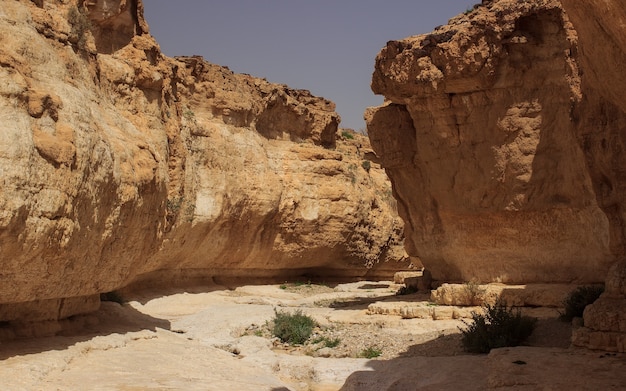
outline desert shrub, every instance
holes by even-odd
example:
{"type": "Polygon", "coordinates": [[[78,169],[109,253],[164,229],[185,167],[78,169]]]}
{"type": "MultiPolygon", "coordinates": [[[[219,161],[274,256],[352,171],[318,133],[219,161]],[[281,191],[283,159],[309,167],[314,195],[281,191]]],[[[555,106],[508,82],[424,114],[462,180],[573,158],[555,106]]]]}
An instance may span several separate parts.
{"type": "Polygon", "coordinates": [[[378,357],[382,355],[382,350],[376,347],[372,346],[370,346],[362,351],[359,355],[359,357],[365,358],[369,359],[378,357]]]}
{"type": "Polygon", "coordinates": [[[275,310],[275,316],[273,320],[273,334],[282,341],[291,344],[302,344],[309,338],[316,324],[314,320],[309,316],[303,314],[301,310],[299,310],[292,314],[285,312],[280,312],[275,310]]]}
{"type": "Polygon", "coordinates": [[[331,338],[326,338],[324,341],[324,346],[328,348],[334,348],[338,346],[341,342],[342,341],[338,338],[334,338],[330,339],[331,338]]]}
{"type": "Polygon", "coordinates": [[[354,139],[354,135],[351,132],[347,131],[342,131],[342,136],[346,139],[354,139]]]}
{"type": "Polygon", "coordinates": [[[188,109],[183,112],[183,117],[188,120],[191,121],[195,119],[195,112],[190,109],[188,109]]]}
{"type": "Polygon", "coordinates": [[[461,329],[462,334],[462,343],[466,351],[473,353],[488,353],[491,349],[512,346],[517,346],[524,342],[532,333],[536,324],[537,319],[526,316],[522,316],[519,309],[515,310],[511,307],[508,307],[505,302],[498,300],[493,306],[488,304],[484,306],[484,314],[472,312],[472,323],[466,323],[467,329],[461,329]]]}
{"type": "Polygon", "coordinates": [[[312,341],[313,344],[317,344],[322,343],[324,347],[329,348],[334,348],[338,346],[341,342],[342,341],[338,338],[332,338],[324,336],[321,336],[312,341]]]}
{"type": "Polygon", "coordinates": [[[476,306],[482,304],[484,300],[484,295],[486,291],[485,289],[481,287],[479,283],[474,281],[469,281],[464,284],[463,291],[466,301],[468,305],[476,306]]]}
{"type": "Polygon", "coordinates": [[[371,168],[371,162],[368,160],[363,160],[361,166],[362,164],[362,168],[369,172],[371,168]]]}
{"type": "Polygon", "coordinates": [[[564,312],[560,315],[561,320],[570,321],[575,317],[582,317],[586,306],[595,302],[604,290],[604,286],[581,286],[570,293],[564,301],[564,312]]]}

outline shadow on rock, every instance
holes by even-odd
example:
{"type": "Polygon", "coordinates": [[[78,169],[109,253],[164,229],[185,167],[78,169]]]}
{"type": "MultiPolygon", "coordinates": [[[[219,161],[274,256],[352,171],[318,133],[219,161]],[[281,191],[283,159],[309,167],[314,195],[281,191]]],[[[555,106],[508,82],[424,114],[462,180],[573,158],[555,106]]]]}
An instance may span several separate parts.
{"type": "Polygon", "coordinates": [[[370,304],[378,302],[383,302],[387,303],[396,302],[407,303],[418,302],[428,302],[430,298],[430,294],[420,293],[416,293],[408,295],[402,295],[392,294],[385,296],[364,297],[360,297],[348,299],[338,299],[327,305],[331,308],[340,308],[344,309],[349,307],[351,309],[367,309],[370,304]]]}

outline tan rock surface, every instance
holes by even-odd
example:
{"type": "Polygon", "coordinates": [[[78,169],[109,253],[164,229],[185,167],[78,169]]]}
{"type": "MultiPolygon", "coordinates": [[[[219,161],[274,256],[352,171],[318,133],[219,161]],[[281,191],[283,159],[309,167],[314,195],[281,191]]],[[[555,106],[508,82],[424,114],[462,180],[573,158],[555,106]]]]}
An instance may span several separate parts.
{"type": "Polygon", "coordinates": [[[450,284],[446,283],[431,291],[430,301],[442,305],[473,306],[486,304],[493,305],[500,299],[510,306],[523,307],[542,307],[562,308],[565,300],[570,293],[575,290],[578,286],[565,284],[534,284],[520,285],[488,284],[482,285],[474,283],[456,284],[450,284]]]}
{"type": "Polygon", "coordinates": [[[623,126],[626,110],[624,95],[626,77],[621,70],[626,59],[626,10],[619,0],[598,1],[592,0],[583,4],[570,0],[562,0],[563,5],[570,17],[579,37],[580,63],[582,74],[583,99],[577,110],[575,118],[584,142],[588,164],[591,172],[598,202],[606,213],[610,222],[611,244],[612,251],[619,255],[620,262],[612,267],[607,277],[605,294],[585,312],[585,328],[575,335],[574,344],[613,351],[626,351],[626,290],[626,268],[623,262],[624,249],[626,245],[623,209],[625,201],[623,188],[626,181],[624,174],[624,135],[623,126]]]}
{"type": "Polygon", "coordinates": [[[264,286],[244,286],[229,290],[219,286],[202,287],[165,296],[154,296],[148,292],[122,305],[106,301],[98,312],[66,321],[62,336],[2,343],[0,374],[5,390],[54,390],[63,389],[126,390],[149,389],[192,390],[273,390],[314,391],[347,390],[371,391],[386,390],[423,390],[548,389],[552,390],[595,389],[619,390],[626,386],[626,361],[624,355],[568,349],[571,325],[549,318],[541,318],[528,346],[495,350],[489,355],[469,355],[460,350],[458,328],[462,323],[458,320],[403,319],[398,315],[368,315],[365,303],[371,300],[381,303],[410,305],[422,302],[426,296],[397,296],[393,293],[399,286],[389,282],[363,282],[332,287],[310,284],[292,284],[264,286]],[[325,349],[314,342],[298,347],[283,346],[267,334],[266,322],[272,318],[276,308],[285,311],[301,310],[321,324],[315,335],[340,338],[339,346],[325,349]],[[363,349],[372,346],[380,348],[383,356],[373,359],[355,358],[363,349]]]}
{"type": "Polygon", "coordinates": [[[90,297],[133,283],[171,285],[215,279],[281,279],[304,274],[321,278],[388,274],[406,265],[402,242],[402,222],[396,215],[390,185],[378,164],[363,165],[369,147],[367,139],[357,134],[350,139],[338,135],[339,118],[332,102],[251,76],[237,74],[196,57],[172,59],[162,55],[143,18],[141,0],[85,2],[88,8],[75,7],[75,2],[4,1],[0,10],[0,172],[4,190],[0,194],[0,246],[3,255],[0,294],[2,320],[17,320],[25,313],[12,303],[26,303],[33,310],[27,320],[46,320],[81,312],[76,304],[64,310],[64,298],[85,303],[84,311],[94,310],[90,297]]]}
{"type": "Polygon", "coordinates": [[[573,336],[573,344],[594,349],[600,349],[609,351],[626,352],[626,262],[618,262],[610,270],[607,279],[604,293],[592,304],[586,307],[583,314],[584,326],[576,330],[573,336]]]}
{"type": "MultiPolygon", "coordinates": [[[[622,162],[621,143],[617,134],[624,112],[600,98],[587,103],[589,90],[584,75],[606,71],[586,65],[586,54],[579,51],[577,34],[559,2],[550,0],[526,2],[501,0],[488,2],[428,34],[391,42],[378,54],[372,85],[373,91],[386,97],[387,105],[368,111],[368,131],[374,148],[393,182],[401,213],[407,224],[407,250],[411,256],[418,256],[436,280],[520,283],[587,283],[603,281],[615,257],[623,254],[623,218],[616,208],[624,194],[618,186],[622,162]],[[610,202],[604,195],[612,193],[610,202]]],[[[581,19],[581,23],[601,29],[596,23],[581,19]]],[[[618,71],[616,67],[606,69],[608,75],[618,71]]]]}

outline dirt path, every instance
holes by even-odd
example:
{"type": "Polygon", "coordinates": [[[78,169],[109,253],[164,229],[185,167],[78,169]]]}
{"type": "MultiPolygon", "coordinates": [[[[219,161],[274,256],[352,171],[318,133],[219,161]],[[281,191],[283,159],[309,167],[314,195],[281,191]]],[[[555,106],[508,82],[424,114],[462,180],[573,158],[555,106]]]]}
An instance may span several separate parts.
{"type": "Polygon", "coordinates": [[[423,295],[396,296],[399,286],[388,282],[362,282],[329,287],[307,283],[240,287],[233,290],[215,286],[208,292],[177,293],[160,297],[144,295],[121,305],[110,302],[104,303],[99,314],[74,320],[84,332],[55,337],[2,344],[0,371],[4,389],[17,390],[273,390],[317,391],[336,390],[408,390],[561,389],[626,389],[626,361],[623,356],[567,349],[571,327],[552,318],[542,318],[530,342],[534,346],[496,350],[488,356],[466,354],[461,350],[459,328],[464,324],[459,320],[403,319],[397,315],[370,314],[367,308],[402,305],[429,300],[423,295]],[[310,342],[295,347],[283,344],[271,336],[268,325],[276,310],[289,312],[299,310],[315,319],[318,325],[310,342]],[[589,384],[589,388],[575,388],[576,384],[589,384]]]}

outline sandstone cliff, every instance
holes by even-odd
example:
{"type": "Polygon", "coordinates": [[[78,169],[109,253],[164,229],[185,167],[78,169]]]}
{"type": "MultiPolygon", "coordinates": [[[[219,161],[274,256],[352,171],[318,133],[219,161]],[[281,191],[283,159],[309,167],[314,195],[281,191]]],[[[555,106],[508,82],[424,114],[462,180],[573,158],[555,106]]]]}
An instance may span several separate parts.
{"type": "MultiPolygon", "coordinates": [[[[542,0],[523,2],[501,0],[490,2],[454,19],[430,34],[391,42],[378,54],[372,85],[373,91],[386,97],[387,105],[368,112],[370,137],[393,183],[402,214],[407,223],[407,246],[409,253],[420,257],[435,279],[450,280],[517,283],[540,282],[598,282],[603,280],[616,254],[615,229],[598,195],[597,168],[590,167],[590,147],[581,140],[583,127],[574,120],[582,98],[577,36],[568,18],[557,1],[542,0]]],[[[597,154],[598,163],[606,159],[597,154]]]]}
{"type": "Polygon", "coordinates": [[[585,150],[585,154],[599,204],[608,217],[610,224],[611,250],[620,261],[611,267],[606,280],[605,293],[592,305],[587,307],[584,314],[584,326],[575,333],[573,342],[577,345],[598,349],[626,352],[626,265],[624,258],[626,251],[626,223],[623,211],[626,206],[625,145],[626,101],[623,96],[626,89],[626,76],[621,70],[626,61],[626,9],[620,0],[578,2],[570,0],[561,0],[576,29],[579,40],[579,59],[583,92],[582,100],[576,110],[575,123],[585,150]]]}
{"type": "MultiPolygon", "coordinates": [[[[406,221],[407,249],[410,255],[417,256],[439,281],[471,281],[518,283],[603,283],[612,264],[626,255],[624,223],[624,127],[626,110],[623,93],[626,82],[620,68],[626,59],[625,10],[620,1],[594,1],[586,2],[541,0],[526,2],[503,0],[487,1],[430,34],[389,42],[377,57],[371,89],[387,98],[386,105],[367,111],[369,137],[393,183],[401,214],[406,221]]],[[[623,351],[626,332],[623,320],[626,306],[623,263],[612,267],[605,295],[585,312],[585,325],[576,338],[580,345],[623,351]]]]}
{"type": "Polygon", "coordinates": [[[308,91],[294,90],[208,63],[197,57],[171,59],[162,55],[142,16],[141,0],[91,1],[77,7],[73,1],[3,1],[0,10],[0,176],[4,185],[0,198],[0,245],[2,256],[0,320],[56,319],[98,307],[98,295],[132,283],[175,284],[182,279],[204,281],[220,278],[287,278],[304,274],[353,278],[375,272],[384,261],[406,259],[402,247],[402,222],[394,213],[395,205],[387,179],[378,165],[365,160],[369,142],[358,135],[337,138],[339,118],[332,102],[312,96],[308,91]]]}

